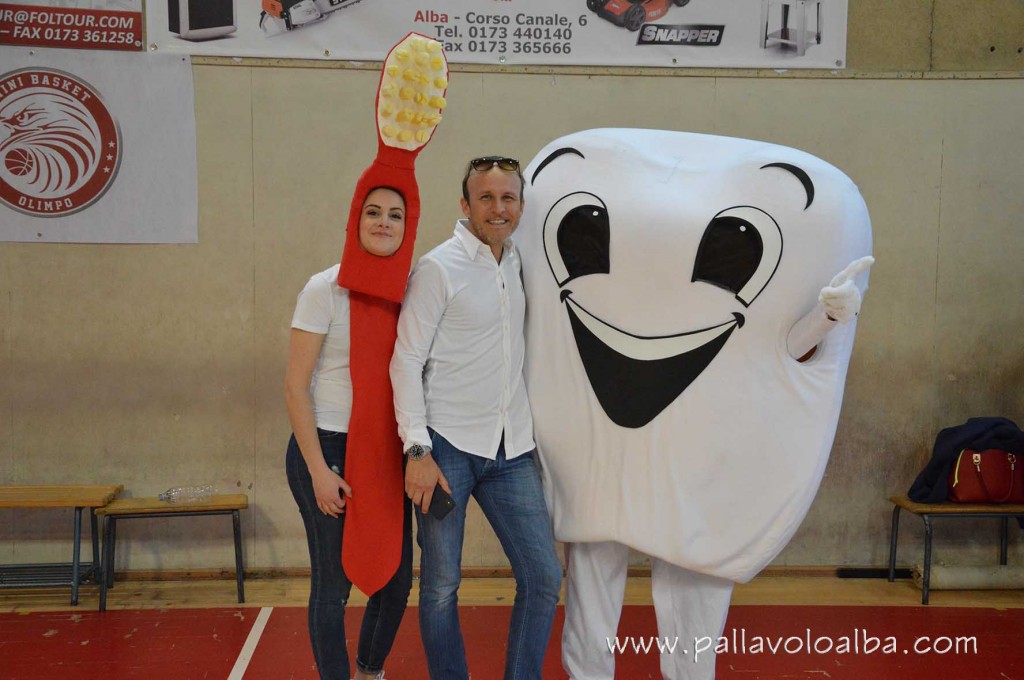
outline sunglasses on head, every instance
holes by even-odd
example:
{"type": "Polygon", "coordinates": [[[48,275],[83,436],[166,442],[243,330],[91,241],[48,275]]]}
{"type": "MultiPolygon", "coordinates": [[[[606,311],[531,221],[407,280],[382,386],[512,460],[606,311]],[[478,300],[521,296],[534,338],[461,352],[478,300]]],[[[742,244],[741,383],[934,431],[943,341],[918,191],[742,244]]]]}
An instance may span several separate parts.
{"type": "Polygon", "coordinates": [[[496,156],[488,156],[471,160],[469,164],[473,171],[480,172],[484,172],[489,170],[496,166],[503,171],[514,172],[519,170],[519,161],[511,158],[496,156]]]}

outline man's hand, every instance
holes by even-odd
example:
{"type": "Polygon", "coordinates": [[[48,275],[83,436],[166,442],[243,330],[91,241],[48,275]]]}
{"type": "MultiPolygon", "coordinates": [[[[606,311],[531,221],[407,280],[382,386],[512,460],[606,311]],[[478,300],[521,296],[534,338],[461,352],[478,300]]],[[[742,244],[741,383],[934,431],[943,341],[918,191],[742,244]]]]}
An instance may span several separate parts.
{"type": "Polygon", "coordinates": [[[407,495],[412,501],[414,505],[419,506],[423,514],[428,512],[434,489],[439,484],[444,490],[450,494],[451,490],[445,477],[431,455],[429,454],[418,460],[409,460],[406,467],[405,480],[405,490],[407,495]]]}
{"type": "Polygon", "coordinates": [[[862,300],[861,293],[854,283],[856,276],[870,267],[874,262],[874,257],[867,256],[854,261],[832,279],[829,285],[822,289],[819,295],[819,299],[830,319],[844,323],[851,321],[859,314],[862,300]]]}

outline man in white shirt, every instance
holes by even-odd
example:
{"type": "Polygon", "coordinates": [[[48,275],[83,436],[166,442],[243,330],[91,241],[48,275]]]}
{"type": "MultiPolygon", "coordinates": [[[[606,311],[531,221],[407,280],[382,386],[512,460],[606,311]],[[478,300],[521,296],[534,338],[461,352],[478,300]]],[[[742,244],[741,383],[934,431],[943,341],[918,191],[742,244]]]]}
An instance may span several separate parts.
{"type": "Polygon", "coordinates": [[[525,301],[518,254],[511,239],[523,209],[523,178],[516,160],[493,156],[471,160],[464,177],[461,205],[466,219],[457,221],[454,236],[422,257],[413,271],[401,313],[391,371],[399,433],[407,454],[406,493],[423,512],[418,514],[421,567],[419,611],[421,633],[432,680],[469,678],[457,609],[466,510],[470,495],[475,497],[499,539],[510,562],[518,586],[510,624],[505,679],[539,679],[559,593],[562,574],[536,463],[533,427],[523,376],[525,301]],[[440,520],[427,512],[437,485],[452,495],[454,509],[440,520]]]}

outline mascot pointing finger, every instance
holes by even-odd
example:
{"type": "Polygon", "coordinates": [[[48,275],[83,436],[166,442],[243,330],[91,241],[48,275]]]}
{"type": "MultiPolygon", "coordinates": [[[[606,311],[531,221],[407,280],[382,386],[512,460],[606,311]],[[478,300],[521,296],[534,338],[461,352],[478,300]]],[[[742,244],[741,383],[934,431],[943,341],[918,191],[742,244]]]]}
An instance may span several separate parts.
{"type": "Polygon", "coordinates": [[[694,639],[716,640],[723,630],[734,583],[749,581],[782,550],[803,520],[821,481],[835,433],[859,309],[872,259],[870,221],[858,189],[844,173],[814,156],[789,148],[749,140],[658,130],[601,129],[574,133],[548,144],[525,169],[527,204],[517,243],[522,252],[528,301],[527,374],[547,497],[557,538],[570,544],[563,664],[572,678],[613,678],[613,643],[622,604],[630,547],[650,556],[658,635],[677,639],[690,653],[662,654],[661,669],[665,678],[713,678],[714,645],[695,656],[694,639]]]}

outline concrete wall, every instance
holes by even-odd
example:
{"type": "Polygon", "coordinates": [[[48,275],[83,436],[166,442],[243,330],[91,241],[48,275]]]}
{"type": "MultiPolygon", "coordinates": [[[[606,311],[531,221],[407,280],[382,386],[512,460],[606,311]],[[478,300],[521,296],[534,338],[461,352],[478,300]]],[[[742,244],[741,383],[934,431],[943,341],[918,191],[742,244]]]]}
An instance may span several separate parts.
{"type": "MultiPolygon", "coordinates": [[[[937,430],[975,415],[1000,415],[1024,422],[1024,240],[1020,236],[1024,142],[1024,6],[1018,0],[953,0],[917,1],[851,0],[848,71],[829,73],[566,69],[457,69],[451,79],[449,114],[419,162],[423,207],[418,254],[447,237],[458,212],[458,184],[465,159],[481,153],[508,153],[526,161],[557,135],[600,125],[665,128],[762,139],[807,150],[840,167],[860,185],[872,215],[877,261],[862,315],[835,446],[822,488],[800,531],[776,565],[881,564],[888,550],[889,495],[904,492],[926,459],[937,430]]],[[[246,563],[251,569],[306,566],[303,529],[284,480],[282,459],[289,428],[281,399],[288,323],[296,295],[309,275],[338,261],[351,187],[374,153],[371,110],[378,72],[348,65],[197,59],[194,66],[200,183],[200,244],[178,246],[0,244],[0,483],[124,483],[127,495],[146,497],[178,483],[214,483],[224,492],[248,492],[246,563]]],[[[229,528],[221,517],[125,525],[120,530],[117,569],[196,568],[230,565],[229,528]]],[[[0,511],[0,563],[67,559],[71,511],[0,511]]],[[[995,561],[995,524],[941,525],[935,558],[953,563],[995,561]]],[[[477,511],[468,527],[464,564],[503,567],[506,559],[477,511]]],[[[905,520],[904,559],[920,560],[920,525],[905,520]]],[[[1010,561],[1024,556],[1018,539],[1010,561]]]]}

